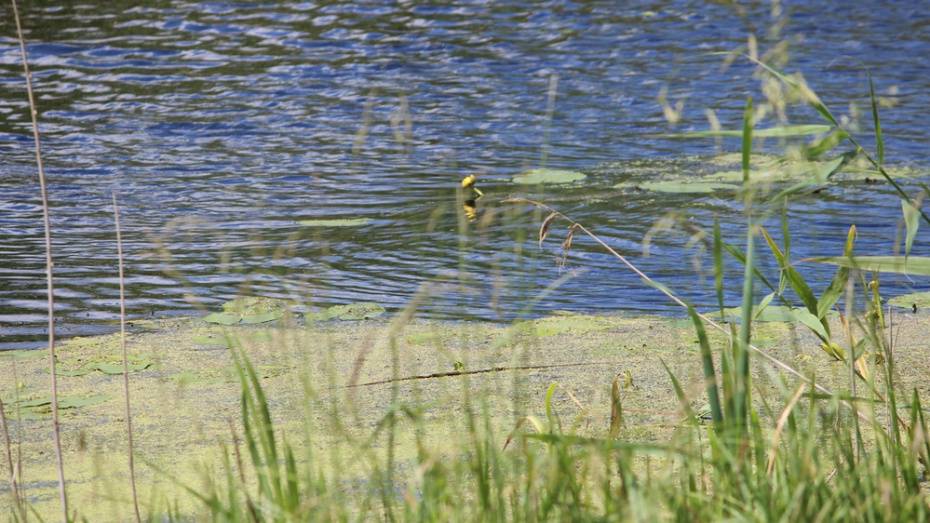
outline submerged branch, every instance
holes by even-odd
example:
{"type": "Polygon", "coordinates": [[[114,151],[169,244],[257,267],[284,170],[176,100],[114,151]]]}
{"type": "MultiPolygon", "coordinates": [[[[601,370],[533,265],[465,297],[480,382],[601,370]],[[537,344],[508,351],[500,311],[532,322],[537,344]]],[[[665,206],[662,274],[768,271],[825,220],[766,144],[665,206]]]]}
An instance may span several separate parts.
{"type": "Polygon", "coordinates": [[[482,374],[498,372],[525,370],[541,370],[559,368],[587,366],[606,365],[621,363],[617,361],[598,361],[596,362],[583,362],[559,364],[541,365],[501,366],[468,371],[456,371],[440,372],[380,380],[347,385],[345,388],[352,388],[395,383],[398,382],[460,376],[482,374]]]}

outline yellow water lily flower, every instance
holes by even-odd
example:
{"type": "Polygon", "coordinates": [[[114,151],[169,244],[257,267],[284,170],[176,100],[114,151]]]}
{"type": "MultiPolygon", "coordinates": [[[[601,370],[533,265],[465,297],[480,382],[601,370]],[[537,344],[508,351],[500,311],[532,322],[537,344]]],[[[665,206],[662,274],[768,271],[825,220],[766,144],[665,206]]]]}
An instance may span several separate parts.
{"type": "Polygon", "coordinates": [[[475,174],[470,174],[462,179],[461,184],[462,189],[471,189],[479,197],[483,196],[483,193],[476,187],[477,177],[475,174]]]}

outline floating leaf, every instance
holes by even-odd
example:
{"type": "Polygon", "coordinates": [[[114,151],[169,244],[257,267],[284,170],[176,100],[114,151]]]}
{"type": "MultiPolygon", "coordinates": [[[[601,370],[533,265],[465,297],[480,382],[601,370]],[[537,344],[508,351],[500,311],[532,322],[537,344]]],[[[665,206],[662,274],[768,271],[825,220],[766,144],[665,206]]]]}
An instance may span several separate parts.
{"type": "Polygon", "coordinates": [[[539,184],[568,184],[584,180],[587,176],[580,172],[568,170],[548,169],[533,169],[513,177],[512,183],[532,185],[539,184]]]}
{"type": "Polygon", "coordinates": [[[75,369],[57,369],[56,372],[57,375],[67,377],[78,377],[86,375],[93,371],[93,369],[88,367],[83,367],[75,369]]]}
{"type": "Polygon", "coordinates": [[[234,299],[222,304],[223,312],[238,315],[244,317],[258,315],[271,312],[282,312],[288,310],[290,302],[286,300],[271,298],[252,296],[247,296],[234,299]]]}
{"type": "MultiPolygon", "coordinates": [[[[769,305],[759,311],[758,307],[753,307],[754,321],[765,322],[786,322],[790,323],[799,322],[807,324],[805,320],[810,319],[805,316],[805,313],[816,320],[818,318],[804,308],[791,308],[786,306],[774,305],[769,305]]],[[[740,321],[742,308],[740,307],[733,307],[723,309],[724,314],[728,321],[740,321]]],[[[837,313],[834,311],[830,311],[826,314],[834,317],[837,313]]]]}
{"type": "Polygon", "coordinates": [[[333,306],[319,312],[307,315],[307,320],[314,321],[340,320],[347,321],[354,321],[370,319],[380,316],[386,312],[383,306],[376,303],[370,302],[358,302],[350,304],[333,306]]]}
{"type": "Polygon", "coordinates": [[[203,321],[216,324],[230,326],[239,323],[240,317],[237,315],[226,313],[213,313],[204,317],[203,321]]]}
{"type": "Polygon", "coordinates": [[[888,300],[888,304],[897,307],[910,309],[919,308],[930,308],[930,292],[917,292],[894,297],[888,300]]]}
{"type": "Polygon", "coordinates": [[[221,336],[209,334],[194,337],[192,340],[194,344],[206,347],[229,348],[229,343],[225,336],[221,336]]]}
{"type": "Polygon", "coordinates": [[[26,350],[20,350],[0,351],[0,358],[6,358],[19,360],[40,358],[48,353],[42,349],[28,349],[26,350]]]}
{"type": "Polygon", "coordinates": [[[736,192],[739,188],[737,185],[714,181],[706,181],[702,180],[694,181],[680,180],[668,180],[666,181],[640,182],[626,182],[615,185],[614,188],[623,189],[636,189],[653,192],[683,194],[706,194],[718,192],[736,192]]]}
{"type": "MultiPolygon", "coordinates": [[[[109,375],[118,375],[123,373],[123,367],[122,363],[99,363],[92,367],[96,370],[109,375]]],[[[130,362],[128,365],[128,372],[138,372],[144,370],[153,365],[153,362],[145,360],[137,362],[130,362]]]]}
{"type": "Polygon", "coordinates": [[[778,194],[775,199],[777,200],[800,190],[821,186],[827,184],[832,176],[848,161],[849,155],[843,155],[825,162],[811,162],[812,169],[809,177],[785,189],[778,194]]]}
{"type": "Polygon", "coordinates": [[[94,394],[94,395],[75,397],[65,397],[59,400],[58,405],[59,410],[85,407],[103,403],[108,399],[108,396],[103,394],[94,394]]]}
{"type": "MultiPolygon", "coordinates": [[[[794,125],[774,127],[762,129],[753,129],[752,136],[761,138],[772,137],[789,137],[815,135],[829,132],[832,128],[831,126],[819,124],[809,124],[805,125],[794,125]]],[[[673,138],[696,138],[719,137],[743,137],[743,130],[704,130],[668,135],[673,138]]]]}
{"type": "Polygon", "coordinates": [[[334,218],[330,219],[314,218],[307,220],[298,220],[297,224],[306,227],[360,227],[371,223],[371,218],[334,218]]]}
{"type": "Polygon", "coordinates": [[[241,323],[247,325],[265,323],[282,318],[289,309],[290,301],[261,297],[242,297],[223,303],[223,313],[213,313],[203,318],[205,322],[228,326],[235,325],[241,323]]]}
{"type": "MultiPolygon", "coordinates": [[[[41,419],[51,414],[51,400],[48,396],[29,400],[22,400],[17,403],[12,403],[6,411],[6,415],[10,418],[15,417],[17,409],[22,419],[41,419]]],[[[104,394],[93,394],[95,395],[83,396],[60,397],[58,403],[58,410],[72,409],[90,406],[102,403],[110,398],[104,394]]]]}
{"type": "Polygon", "coordinates": [[[307,227],[319,227],[323,228],[346,227],[357,227],[369,224],[372,220],[368,218],[345,218],[343,219],[313,219],[299,220],[297,223],[302,226],[307,227]]]}
{"type": "Polygon", "coordinates": [[[813,258],[808,261],[836,265],[849,268],[855,268],[866,271],[870,271],[896,273],[925,276],[930,276],[930,257],[880,256],[858,256],[854,257],[827,257],[813,258]]]}
{"type": "Polygon", "coordinates": [[[279,311],[271,312],[249,316],[243,316],[241,319],[241,323],[246,325],[253,324],[258,324],[265,323],[277,320],[283,317],[283,312],[279,311]]]}

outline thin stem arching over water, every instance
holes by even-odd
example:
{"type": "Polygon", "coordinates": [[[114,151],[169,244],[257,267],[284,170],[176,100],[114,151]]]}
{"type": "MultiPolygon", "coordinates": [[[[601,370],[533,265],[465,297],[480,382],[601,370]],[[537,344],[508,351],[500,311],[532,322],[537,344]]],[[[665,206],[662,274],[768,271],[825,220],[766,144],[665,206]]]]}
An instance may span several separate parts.
{"type": "MultiPolygon", "coordinates": [[[[689,305],[681,299],[665,286],[649,277],[625,257],[619,253],[597,235],[575,220],[547,205],[541,202],[524,198],[514,197],[502,201],[506,203],[517,203],[528,204],[546,210],[571,223],[571,227],[582,232],[600,245],[642,279],[648,285],[659,290],[678,305],[686,309],[689,305]]],[[[757,354],[774,366],[796,377],[823,394],[832,395],[831,391],[807,377],[791,366],[772,356],[749,342],[748,349],[757,354]]],[[[696,315],[703,321],[715,329],[729,336],[731,335],[730,331],[704,314],[697,311],[696,315]]],[[[842,401],[858,412],[859,417],[865,419],[864,414],[853,408],[850,402],[842,401]]]]}

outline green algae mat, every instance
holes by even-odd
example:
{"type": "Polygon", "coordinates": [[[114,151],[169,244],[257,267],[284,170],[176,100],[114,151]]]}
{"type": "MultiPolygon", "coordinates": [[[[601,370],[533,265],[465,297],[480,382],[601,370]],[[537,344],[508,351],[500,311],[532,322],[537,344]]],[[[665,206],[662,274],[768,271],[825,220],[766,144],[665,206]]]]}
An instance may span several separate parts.
{"type": "MultiPolygon", "coordinates": [[[[239,377],[232,360],[235,350],[249,358],[267,395],[275,425],[299,450],[309,444],[323,454],[335,448],[348,455],[356,451],[346,438],[360,438],[378,449],[385,441],[371,437],[392,407],[394,393],[423,420],[418,432],[407,426],[398,431],[395,450],[398,466],[413,461],[425,445],[441,454],[458,452],[466,406],[463,391],[493,419],[502,446],[517,420],[529,416],[546,419],[545,398],[551,389],[553,409],[581,436],[603,437],[609,432],[621,439],[662,442],[685,420],[664,364],[672,370],[691,395],[695,413],[705,404],[697,337],[687,320],[653,317],[561,315],[507,325],[469,322],[412,321],[381,317],[382,311],[367,306],[331,310],[317,321],[214,324],[196,318],[153,321],[129,337],[131,392],[138,482],[144,513],[171,506],[190,520],[202,516],[200,504],[183,487],[199,485],[205,470],[217,470],[235,438],[242,442],[239,377]],[[611,426],[611,390],[617,376],[622,376],[623,422],[611,426]]],[[[130,510],[121,375],[112,364],[119,359],[119,335],[70,339],[59,346],[59,404],[68,492],[72,507],[90,521],[121,521],[130,510]]],[[[22,486],[31,505],[46,520],[56,519],[58,510],[45,351],[17,351],[0,355],[0,393],[5,405],[11,437],[22,454],[22,486]]],[[[828,383],[848,379],[846,365],[828,360],[804,326],[779,320],[774,307],[767,323],[757,323],[754,335],[760,347],[828,383]]],[[[903,388],[917,385],[930,369],[919,334],[930,325],[924,315],[912,314],[900,322],[896,355],[903,388]]],[[[341,463],[340,472],[346,481],[364,482],[368,473],[361,464],[341,463]]],[[[757,361],[759,390],[770,388],[771,369],[757,361]]],[[[271,311],[247,309],[242,302],[225,310],[231,314],[266,314],[271,311]]],[[[9,496],[0,496],[0,509],[9,513],[9,496]]],[[[711,333],[713,343],[724,342],[722,335],[711,333]]]]}

